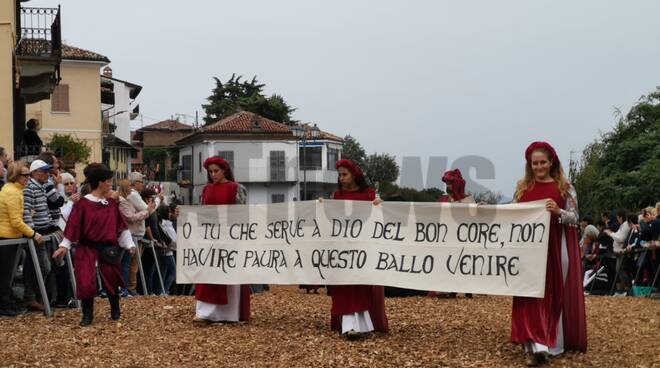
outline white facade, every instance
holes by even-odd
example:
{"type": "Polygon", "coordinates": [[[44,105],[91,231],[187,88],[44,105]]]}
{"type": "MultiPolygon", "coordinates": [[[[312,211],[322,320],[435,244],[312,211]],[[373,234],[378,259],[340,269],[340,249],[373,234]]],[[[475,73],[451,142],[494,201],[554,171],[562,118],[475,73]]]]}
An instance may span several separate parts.
{"type": "MultiPolygon", "coordinates": [[[[338,160],[343,144],[334,141],[318,140],[308,143],[309,149],[316,150],[315,170],[301,170],[300,163],[299,149],[302,145],[294,140],[211,140],[183,145],[179,152],[179,163],[183,166],[180,176],[192,182],[191,193],[186,193],[186,188],[181,188],[180,193],[185,199],[185,203],[198,204],[204,186],[207,182],[206,170],[201,166],[207,158],[218,155],[230,161],[236,181],[244,185],[248,192],[248,204],[258,204],[299,200],[304,186],[303,179],[306,175],[308,198],[327,197],[336,188],[337,174],[334,166],[335,162],[329,162],[328,151],[333,149],[338,160]]],[[[331,161],[336,156],[330,155],[331,161]]]]}
{"type": "Polygon", "coordinates": [[[117,127],[114,133],[115,136],[124,141],[130,143],[130,118],[132,109],[130,95],[132,88],[127,87],[125,83],[113,80],[115,101],[115,105],[106,113],[110,116],[109,121],[117,127]]]}
{"type": "MultiPolygon", "coordinates": [[[[131,134],[130,123],[133,117],[132,111],[137,106],[137,102],[131,96],[132,92],[136,98],[142,87],[129,82],[116,79],[108,75],[102,75],[101,78],[111,81],[113,85],[114,99],[114,105],[102,104],[103,118],[115,126],[114,136],[129,144],[131,143],[131,134]]],[[[128,172],[132,171],[130,158],[127,162],[128,168],[128,172]]]]}

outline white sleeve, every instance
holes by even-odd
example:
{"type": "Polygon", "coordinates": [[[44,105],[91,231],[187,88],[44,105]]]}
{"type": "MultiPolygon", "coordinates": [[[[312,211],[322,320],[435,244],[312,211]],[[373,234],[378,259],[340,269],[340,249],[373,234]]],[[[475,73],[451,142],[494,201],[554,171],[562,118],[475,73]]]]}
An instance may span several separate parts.
{"type": "Polygon", "coordinates": [[[132,191],[127,197],[127,199],[134,207],[138,212],[143,211],[148,209],[147,205],[142,199],[138,193],[134,191],[132,191]]]}
{"type": "Polygon", "coordinates": [[[568,225],[577,225],[579,221],[577,195],[575,188],[571,184],[567,196],[565,209],[560,209],[560,223],[568,225]]]}
{"type": "Polygon", "coordinates": [[[119,246],[122,248],[127,249],[134,248],[135,246],[133,239],[129,230],[123,230],[118,239],[119,246]]]}
{"type": "Polygon", "coordinates": [[[71,201],[67,201],[63,207],[62,206],[61,212],[62,218],[63,218],[65,222],[69,220],[68,219],[73,208],[74,203],[71,201]]]}
{"type": "Polygon", "coordinates": [[[66,194],[64,186],[62,183],[60,183],[56,185],[56,188],[59,194],[64,198],[66,198],[66,194]]]}
{"type": "Polygon", "coordinates": [[[171,221],[167,221],[163,220],[161,223],[163,229],[167,235],[172,241],[176,242],[177,238],[176,230],[174,229],[172,224],[171,221]]]}
{"type": "Polygon", "coordinates": [[[71,249],[72,242],[70,240],[65,237],[64,237],[59,245],[59,247],[63,247],[69,250],[71,249]]]}
{"type": "Polygon", "coordinates": [[[627,240],[629,233],[629,227],[627,223],[628,222],[624,222],[616,233],[611,233],[610,236],[613,240],[619,243],[623,243],[627,240]]]}

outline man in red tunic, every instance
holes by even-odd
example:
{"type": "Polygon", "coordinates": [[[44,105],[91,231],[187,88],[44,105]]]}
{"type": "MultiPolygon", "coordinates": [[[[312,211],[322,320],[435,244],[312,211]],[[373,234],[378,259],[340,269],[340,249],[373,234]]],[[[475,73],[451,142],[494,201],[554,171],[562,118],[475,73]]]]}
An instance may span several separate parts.
{"type": "Polygon", "coordinates": [[[119,210],[116,200],[108,197],[112,184],[113,172],[102,164],[94,163],[85,167],[86,180],[92,189],[92,193],[86,195],[73,207],[64,231],[64,238],[57,251],[53,253],[53,258],[61,257],[75,244],[74,258],[77,298],[82,300],[82,319],[79,325],[86,326],[92,324],[94,312],[94,298],[97,294],[96,269],[97,264],[104,289],[108,293],[111,309],[111,319],[116,320],[120,319],[119,288],[125,286],[120,266],[121,252],[118,246],[125,249],[132,254],[135,250],[135,245],[127,226],[119,210]],[[117,257],[104,257],[109,254],[117,257]]]}
{"type": "Polygon", "coordinates": [[[566,178],[554,148],[545,142],[534,142],[525,150],[526,170],[524,178],[518,182],[515,197],[516,202],[546,200],[546,209],[551,212],[546,274],[545,293],[544,298],[513,297],[511,342],[522,344],[526,353],[526,364],[533,366],[544,363],[550,355],[557,355],[563,353],[564,349],[586,351],[587,346],[586,325],[580,253],[576,227],[578,222],[576,192],[566,178]]]}
{"type": "MultiPolygon", "coordinates": [[[[388,332],[389,328],[385,310],[384,293],[384,286],[360,285],[339,285],[331,287],[332,306],[331,311],[331,328],[342,333],[347,339],[356,339],[373,331],[388,332]]],[[[341,160],[336,163],[339,179],[339,189],[333,195],[333,199],[346,200],[370,201],[377,205],[381,202],[376,196],[375,190],[367,186],[362,170],[350,160],[341,160]]]]}
{"type": "MultiPolygon", "coordinates": [[[[196,307],[196,315],[194,322],[203,325],[218,322],[229,322],[248,321],[250,317],[250,299],[251,291],[249,285],[221,285],[199,284],[195,287],[196,307]]],[[[223,205],[246,204],[246,192],[244,187],[235,182],[229,163],[220,157],[210,157],[204,163],[204,167],[207,171],[208,183],[203,189],[202,198],[202,205],[223,205]]]]}

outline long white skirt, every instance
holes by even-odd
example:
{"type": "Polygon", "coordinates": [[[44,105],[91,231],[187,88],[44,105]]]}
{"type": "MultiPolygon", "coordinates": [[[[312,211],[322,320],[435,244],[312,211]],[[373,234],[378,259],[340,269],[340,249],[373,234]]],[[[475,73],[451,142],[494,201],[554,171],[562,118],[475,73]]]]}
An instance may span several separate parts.
{"type": "MultiPolygon", "coordinates": [[[[551,355],[561,355],[564,351],[563,321],[563,313],[561,313],[559,319],[557,337],[557,344],[553,347],[549,347],[545,345],[533,342],[529,342],[525,344],[525,351],[533,353],[545,352],[551,355]]],[[[569,260],[566,240],[564,232],[562,232],[561,264],[562,268],[563,283],[566,283],[569,265],[569,260]]]]}
{"type": "Polygon", "coordinates": [[[351,314],[343,315],[342,318],[342,334],[347,332],[353,330],[359,333],[365,333],[370,332],[374,330],[373,324],[368,311],[364,311],[351,314]]]}
{"type": "Polygon", "coordinates": [[[227,285],[227,304],[223,305],[214,304],[200,301],[197,301],[196,308],[196,317],[216,322],[224,321],[229,322],[238,322],[240,318],[240,285],[227,285]]]}

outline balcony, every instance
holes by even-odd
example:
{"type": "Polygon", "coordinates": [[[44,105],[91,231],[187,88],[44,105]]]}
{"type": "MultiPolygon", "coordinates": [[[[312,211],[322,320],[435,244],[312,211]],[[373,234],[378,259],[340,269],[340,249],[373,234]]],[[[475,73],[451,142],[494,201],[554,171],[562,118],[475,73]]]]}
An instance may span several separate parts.
{"type": "Polygon", "coordinates": [[[17,20],[17,32],[18,40],[16,48],[16,54],[23,58],[49,58],[60,61],[62,49],[61,36],[60,9],[58,5],[58,8],[41,8],[21,7],[20,12],[20,16],[17,20]]]}
{"type": "Polygon", "coordinates": [[[17,19],[17,43],[15,49],[19,79],[20,92],[26,103],[31,103],[50,98],[51,93],[60,80],[60,66],[62,55],[60,8],[43,8],[21,7],[17,19]]]}

